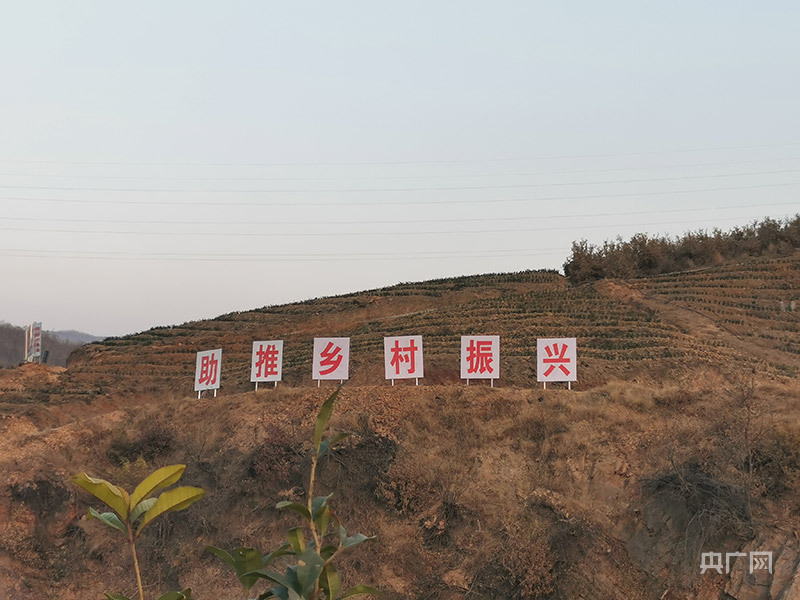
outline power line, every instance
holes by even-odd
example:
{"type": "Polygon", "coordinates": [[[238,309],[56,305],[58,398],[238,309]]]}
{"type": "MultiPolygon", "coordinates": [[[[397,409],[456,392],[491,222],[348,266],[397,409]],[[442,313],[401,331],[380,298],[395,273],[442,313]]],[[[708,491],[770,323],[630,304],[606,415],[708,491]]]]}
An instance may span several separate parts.
{"type": "Polygon", "coordinates": [[[235,202],[201,201],[180,202],[168,201],[88,199],[39,198],[10,196],[0,197],[0,200],[61,203],[68,204],[102,204],[148,206],[175,206],[192,207],[201,206],[238,207],[301,207],[380,206],[474,204],[552,202],[566,200],[578,200],[673,195],[694,194],[713,192],[776,188],[798,186],[800,182],[787,182],[772,184],[762,184],[709,188],[660,191],[645,191],[609,194],[598,194],[528,198],[474,199],[427,200],[400,200],[387,202],[377,201],[355,202],[348,201],[316,202],[291,201],[287,202],[235,202]]]}
{"type": "Polygon", "coordinates": [[[551,171],[497,173],[401,175],[385,176],[380,175],[332,177],[313,176],[295,177],[251,177],[237,176],[215,177],[187,177],[140,175],[87,175],[42,173],[0,173],[0,176],[13,177],[84,179],[128,180],[191,181],[341,181],[364,180],[407,180],[430,179],[470,179],[504,177],[532,177],[536,176],[593,173],[603,173],[627,171],[659,170],[716,166],[729,166],[747,164],[794,161],[800,159],[800,157],[784,157],[778,158],[684,164],[596,169],[579,169],[551,171]]]}
{"type": "MultiPolygon", "coordinates": [[[[362,232],[274,232],[270,231],[254,232],[183,232],[167,231],[153,232],[97,230],[93,231],[69,229],[21,228],[4,227],[0,230],[5,231],[36,233],[61,233],[102,235],[173,236],[232,237],[361,237],[368,236],[447,235],[471,235],[494,234],[525,233],[548,231],[564,231],[590,229],[606,229],[610,225],[586,225],[582,226],[564,226],[540,228],[496,229],[465,230],[461,231],[445,230],[436,231],[362,232]]],[[[671,222],[632,223],[619,225],[626,227],[636,227],[674,225],[692,223],[692,221],[671,222]]],[[[747,220],[753,217],[728,217],[715,220],[720,221],[747,220]]]]}
{"type": "Polygon", "coordinates": [[[795,173],[800,172],[800,168],[779,170],[670,177],[580,182],[570,182],[468,186],[388,188],[340,188],[318,189],[189,189],[167,188],[114,188],[0,185],[0,189],[14,189],[56,191],[157,193],[192,193],[235,194],[246,193],[250,194],[273,193],[368,193],[432,191],[457,191],[511,189],[522,189],[593,185],[645,183],[693,180],[795,173]]]}
{"type": "Polygon", "coordinates": [[[780,202],[764,204],[751,204],[656,210],[597,213],[591,214],[545,215],[505,217],[393,220],[355,220],[345,221],[341,220],[303,221],[192,221],[160,220],[104,220],[68,218],[14,217],[0,217],[0,221],[30,222],[35,221],[67,223],[147,225],[172,225],[249,226],[320,225],[375,225],[400,224],[492,222],[521,221],[528,220],[589,218],[696,212],[750,208],[766,208],[796,205],[800,207],[799,202],[780,202]]]}
{"type": "Polygon", "coordinates": [[[788,147],[800,145],[800,142],[784,142],[773,144],[739,145],[669,150],[642,151],[614,153],[539,156],[529,157],[500,157],[465,159],[402,160],[394,161],[341,161],[327,162],[323,161],[285,162],[218,163],[206,162],[187,162],[105,161],[76,161],[9,159],[0,159],[0,162],[32,164],[108,165],[127,166],[185,166],[208,167],[254,167],[277,166],[332,166],[395,165],[444,164],[460,164],[521,162],[551,160],[645,156],[720,151],[788,147]]]}
{"type": "Polygon", "coordinates": [[[53,253],[58,255],[54,258],[72,259],[105,260],[187,261],[192,262],[322,262],[412,260],[466,259],[549,256],[556,255],[564,255],[569,249],[559,249],[547,252],[539,251],[492,251],[488,253],[461,252],[428,254],[414,253],[356,254],[312,255],[244,255],[240,256],[230,255],[192,255],[170,254],[156,255],[152,253],[120,253],[92,252],[30,251],[18,249],[0,250],[2,256],[21,258],[53,258],[53,253]]]}
{"type": "MultiPolygon", "coordinates": [[[[98,254],[150,256],[167,256],[216,257],[226,257],[230,258],[249,257],[261,258],[266,257],[322,257],[375,256],[399,256],[441,254],[448,255],[461,255],[465,253],[461,250],[451,251],[423,251],[401,252],[375,252],[337,253],[333,254],[328,252],[320,253],[276,253],[272,252],[266,253],[192,253],[158,252],[134,252],[112,251],[102,250],[104,251],[69,251],[74,254],[85,254],[89,255],[98,254]]],[[[518,253],[563,251],[563,247],[552,247],[535,249],[510,249],[484,250],[480,253],[518,253]]],[[[0,251],[21,252],[38,252],[50,254],[61,254],[63,250],[37,250],[33,251],[28,249],[0,249],[0,251]]]]}

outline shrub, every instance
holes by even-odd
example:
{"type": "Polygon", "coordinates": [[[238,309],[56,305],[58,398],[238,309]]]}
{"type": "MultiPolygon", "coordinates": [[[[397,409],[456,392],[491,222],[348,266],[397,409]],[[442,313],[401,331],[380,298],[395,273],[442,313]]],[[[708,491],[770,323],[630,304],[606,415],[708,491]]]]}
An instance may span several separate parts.
{"type": "Polygon", "coordinates": [[[573,285],[609,277],[621,278],[644,277],[685,270],[746,256],[759,256],[767,254],[790,254],[800,246],[800,214],[790,219],[778,221],[769,218],[726,232],[717,229],[710,234],[703,231],[689,232],[680,237],[650,237],[645,234],[636,234],[628,242],[619,238],[604,242],[602,246],[593,245],[584,240],[573,242],[570,256],[563,266],[564,272],[573,285]]]}
{"type": "Polygon", "coordinates": [[[794,487],[793,485],[800,476],[800,432],[795,428],[784,426],[766,431],[753,450],[752,457],[753,471],[761,487],[761,495],[767,498],[778,498],[794,487]]]}
{"type": "Polygon", "coordinates": [[[684,549],[687,564],[692,563],[707,542],[721,542],[727,538],[750,539],[753,533],[747,493],[741,489],[727,484],[709,474],[696,463],[690,462],[663,473],[641,481],[644,497],[680,514],[681,518],[675,524],[681,537],[681,544],[684,549]]]}
{"type": "Polygon", "coordinates": [[[136,439],[130,439],[125,431],[112,439],[107,455],[110,461],[118,466],[123,466],[127,463],[135,463],[139,458],[149,463],[154,459],[167,453],[172,449],[174,436],[164,428],[152,426],[136,439]]]}

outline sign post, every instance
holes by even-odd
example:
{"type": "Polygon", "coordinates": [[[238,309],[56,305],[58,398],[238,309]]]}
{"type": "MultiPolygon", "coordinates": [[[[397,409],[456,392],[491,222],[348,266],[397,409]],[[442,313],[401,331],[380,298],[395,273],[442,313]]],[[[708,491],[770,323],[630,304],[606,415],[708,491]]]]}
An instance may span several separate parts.
{"type": "Polygon", "coordinates": [[[25,358],[26,362],[41,362],[42,350],[42,322],[33,322],[25,332],[25,358]]]}
{"type": "Polygon", "coordinates": [[[274,388],[282,378],[283,344],[283,340],[274,340],[270,341],[254,341],[253,346],[251,364],[251,382],[255,382],[255,389],[257,392],[259,382],[274,382],[274,388]]]}
{"type": "Polygon", "coordinates": [[[500,377],[500,336],[461,336],[461,378],[466,380],[468,386],[470,379],[489,379],[492,388],[495,380],[500,377]]]}
{"type": "Polygon", "coordinates": [[[542,382],[545,390],[548,382],[567,382],[570,390],[572,382],[577,381],[577,338],[543,338],[537,340],[537,381],[542,382]]]}
{"type": "Polygon", "coordinates": [[[194,389],[198,392],[198,400],[201,396],[203,390],[214,389],[214,397],[217,397],[217,391],[220,386],[222,349],[217,349],[206,351],[198,352],[196,360],[196,368],[194,389]]]}
{"type": "Polygon", "coordinates": [[[384,337],[385,378],[391,380],[393,387],[395,379],[415,379],[416,385],[419,386],[419,378],[424,377],[423,348],[422,335],[415,336],[384,337]]]}
{"type": "Polygon", "coordinates": [[[343,381],[349,379],[349,359],[350,337],[340,337],[338,338],[314,338],[312,368],[312,379],[317,380],[319,388],[322,380],[336,380],[343,381]]]}

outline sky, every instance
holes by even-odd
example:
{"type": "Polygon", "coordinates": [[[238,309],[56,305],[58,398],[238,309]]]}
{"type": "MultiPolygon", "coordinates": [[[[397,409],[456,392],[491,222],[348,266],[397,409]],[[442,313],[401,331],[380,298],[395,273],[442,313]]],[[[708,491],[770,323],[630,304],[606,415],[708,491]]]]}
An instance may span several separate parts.
{"type": "Polygon", "coordinates": [[[678,1],[314,2],[144,1],[135,3],[42,1],[8,3],[0,20],[0,320],[20,325],[42,320],[45,330],[76,329],[99,335],[119,335],[235,311],[437,277],[561,267],[575,239],[596,242],[640,232],[668,235],[742,225],[764,217],[782,218],[800,212],[800,7],[796,2],[678,1]]]}

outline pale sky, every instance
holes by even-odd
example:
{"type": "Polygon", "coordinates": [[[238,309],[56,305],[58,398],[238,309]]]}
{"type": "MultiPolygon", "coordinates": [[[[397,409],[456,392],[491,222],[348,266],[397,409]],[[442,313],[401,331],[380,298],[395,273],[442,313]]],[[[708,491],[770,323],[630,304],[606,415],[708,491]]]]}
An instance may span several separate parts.
{"type": "Polygon", "coordinates": [[[796,2],[531,2],[193,2],[8,2],[0,18],[0,319],[19,325],[42,320],[45,329],[77,329],[100,335],[116,335],[279,303],[437,277],[536,268],[560,268],[574,239],[595,241],[642,232],[676,235],[689,230],[735,227],[765,216],[780,218],[800,212],[800,5],[796,2]]]}

